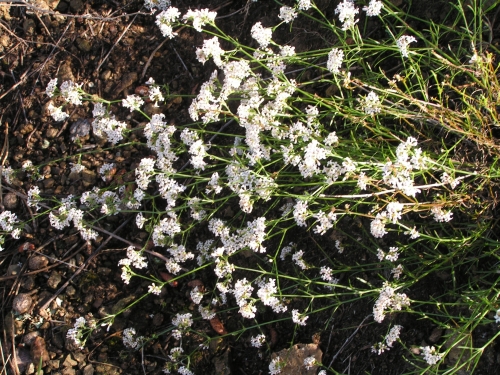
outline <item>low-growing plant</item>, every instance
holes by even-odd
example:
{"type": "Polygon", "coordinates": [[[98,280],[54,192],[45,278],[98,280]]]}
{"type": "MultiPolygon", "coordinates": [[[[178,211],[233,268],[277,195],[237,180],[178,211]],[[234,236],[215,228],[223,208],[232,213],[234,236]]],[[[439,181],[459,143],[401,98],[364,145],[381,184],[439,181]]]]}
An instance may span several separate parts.
{"type": "MultiPolygon", "coordinates": [[[[340,1],[331,20],[313,1],[299,0],[292,6],[281,6],[278,24],[267,28],[258,21],[251,29],[252,43],[247,46],[218,28],[217,13],[204,9],[181,12],[166,1],[145,1],[164,38],[175,38],[178,27],[188,27],[205,34],[203,45],[196,48],[196,57],[212,73],[190,105],[191,124],[169,124],[162,113],[149,115],[143,110],[145,102],[161,103],[168,99],[168,89],[149,78],[144,95],[130,95],[118,102],[86,93],[83,84],[51,80],[46,87],[48,111],[55,121],[66,120],[70,108],[89,100],[93,105],[92,135],[113,150],[131,146],[147,148],[149,156],[138,160],[131,179],[117,179],[117,166],[110,162],[99,167],[102,182],[78,197],[45,198],[36,184],[40,167],[26,160],[21,168],[32,176],[33,186],[26,193],[28,205],[36,211],[35,218],[49,217],[51,226],[59,230],[74,226],[85,241],[94,241],[103,230],[100,224],[107,216],[135,216],[135,226],[149,233],[143,244],[124,238],[127,254],[119,263],[125,285],[141,278],[150,284],[148,292],[127,306],[101,319],[79,317],[67,335],[81,347],[92,330],[103,325],[109,328],[117,316],[151,294],[158,295],[168,284],[203,279],[192,286],[190,297],[197,310],[171,313],[171,324],[151,337],[138,336],[133,326],[123,332],[124,346],[136,350],[157,336],[169,334],[177,340],[163,371],[192,374],[194,355],[219,337],[232,336],[264,351],[271,349],[263,328],[286,320],[299,331],[317,316],[360,302],[373,304],[373,315],[367,322],[381,326],[386,335],[372,345],[376,356],[402,344],[410,373],[450,374],[475,368],[486,348],[494,343],[499,334],[497,329],[478,348],[470,337],[481,327],[491,327],[500,321],[498,274],[499,244],[494,230],[499,171],[498,112],[500,86],[494,56],[498,51],[484,39],[487,17],[493,8],[482,0],[457,1],[441,25],[403,14],[388,1],[340,1]],[[273,33],[282,28],[294,33],[293,20],[302,16],[314,21],[330,47],[316,50],[299,50],[273,41],[273,33]],[[401,337],[406,329],[400,315],[444,330],[441,342],[412,348],[401,337]],[[120,105],[130,110],[130,116],[147,125],[134,127],[113,113],[120,105]],[[160,278],[151,272],[146,255],[151,255],[167,267],[160,278]],[[229,329],[223,325],[225,315],[240,314],[239,328],[229,329]],[[202,319],[209,320],[219,336],[211,337],[197,327],[202,319]],[[425,280],[437,275],[447,282],[426,291],[425,280]],[[367,31],[374,21],[385,31],[375,40],[367,31]],[[447,361],[447,354],[460,349],[461,360],[447,361]],[[185,345],[187,339],[199,342],[202,346],[185,345]]],[[[17,239],[32,219],[4,210],[0,223],[5,233],[17,239]]],[[[73,174],[84,171],[85,151],[73,158],[73,174]]],[[[309,359],[305,366],[322,365],[322,373],[339,373],[337,367],[309,359]]],[[[270,374],[278,374],[285,363],[277,357],[269,365],[270,374]]],[[[3,168],[4,182],[13,183],[17,170],[3,168]]]]}

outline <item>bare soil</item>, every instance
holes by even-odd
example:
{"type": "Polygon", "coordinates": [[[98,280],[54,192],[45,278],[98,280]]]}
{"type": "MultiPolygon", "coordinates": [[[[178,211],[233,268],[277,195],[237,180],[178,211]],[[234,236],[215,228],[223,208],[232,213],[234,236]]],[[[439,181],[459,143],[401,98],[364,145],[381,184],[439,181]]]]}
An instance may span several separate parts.
{"type": "MultiPolygon", "coordinates": [[[[135,166],[148,151],[143,147],[132,145],[108,148],[90,136],[78,143],[71,140],[72,125],[79,121],[91,120],[91,106],[85,104],[72,112],[67,122],[55,123],[46,112],[47,97],[44,92],[47,83],[56,76],[60,82],[69,79],[82,83],[86,91],[107,99],[123,98],[153,76],[157,83],[168,85],[173,98],[159,108],[173,125],[189,122],[187,95],[195,94],[214,69],[210,62],[204,66],[195,59],[195,48],[202,44],[204,35],[184,27],[174,40],[165,41],[140,0],[119,0],[61,1],[41,0],[33,2],[39,9],[0,3],[0,120],[3,131],[0,144],[4,144],[2,162],[18,170],[26,158],[41,166],[43,178],[37,183],[44,197],[64,198],[70,194],[79,195],[94,185],[106,186],[97,176],[98,168],[105,162],[116,162],[122,180],[116,179],[111,183],[132,180],[135,166]],[[87,151],[81,160],[89,172],[81,176],[72,176],[69,171],[82,151],[87,151]]],[[[117,318],[111,329],[99,328],[91,335],[83,351],[66,343],[66,333],[77,317],[89,314],[101,317],[147,291],[147,284],[136,281],[124,286],[118,264],[128,244],[104,233],[97,240],[87,245],[73,229],[60,232],[53,229],[46,218],[38,219],[26,204],[25,195],[34,182],[21,174],[14,185],[3,184],[3,206],[30,223],[20,241],[8,240],[0,254],[0,280],[3,334],[0,338],[4,358],[12,357],[4,369],[6,374],[33,373],[29,364],[42,356],[44,374],[160,374],[174,340],[166,331],[174,314],[193,307],[189,299],[190,288],[183,284],[165,289],[159,297],[151,296],[117,318]],[[157,335],[140,351],[127,350],[122,343],[121,332],[131,325],[142,336],[157,335]],[[14,298],[20,294],[27,295],[28,315],[21,319],[11,314],[14,298]],[[51,317],[46,317],[39,309],[50,301],[51,317]],[[36,266],[29,265],[40,254],[44,255],[36,266]],[[56,294],[65,298],[51,300],[56,294]]],[[[379,325],[366,318],[372,311],[372,304],[353,302],[339,310],[325,309],[323,313],[314,314],[306,327],[295,330],[289,320],[275,322],[266,326],[263,331],[273,341],[269,351],[251,348],[247,337],[226,337],[192,360],[195,373],[216,373],[216,368],[228,368],[224,374],[266,374],[271,354],[297,343],[317,343],[323,353],[323,362],[339,373],[360,374],[401,374],[412,370],[405,358],[406,349],[398,345],[380,357],[371,352],[371,346],[387,333],[387,324],[379,325]]],[[[190,8],[209,8],[218,12],[217,24],[228,34],[251,45],[250,29],[259,20],[265,27],[278,23],[279,5],[273,1],[219,0],[196,1],[180,0],[173,4],[183,12],[190,8]]],[[[280,31],[273,36],[277,43],[294,45],[297,51],[330,47],[335,42],[327,39],[311,20],[304,17],[296,21],[293,33],[280,31]]],[[[442,334],[427,323],[416,321],[408,314],[401,313],[387,321],[405,326],[400,339],[409,347],[438,341],[442,334]]],[[[448,10],[449,1],[394,1],[404,13],[410,10],[418,17],[439,21],[448,10]]],[[[125,223],[116,235],[134,243],[143,244],[148,233],[139,231],[124,214],[102,221],[102,228],[111,231],[125,223]]],[[[431,294],[440,295],[443,282],[450,282],[451,275],[431,276],[412,292],[412,298],[425,300],[431,294]]],[[[500,351],[489,348],[476,374],[494,374],[500,363],[500,351]]],[[[338,257],[347,265],[374,256],[354,245],[338,257]]],[[[242,321],[235,312],[220,315],[227,332],[241,328],[242,321]]],[[[142,119],[115,107],[113,111],[133,128],[140,127],[142,119]]],[[[332,19],[338,1],[318,0],[317,5],[332,19]]],[[[195,328],[211,337],[218,335],[206,321],[197,321],[195,328]]],[[[383,33],[377,21],[368,20],[371,34],[383,33]]],[[[163,266],[150,259],[151,271],[159,277],[163,266]]],[[[274,317],[268,310],[259,311],[261,321],[273,321],[274,317]]],[[[377,282],[377,274],[358,275],[364,280],[377,282]]],[[[207,286],[214,282],[208,272],[200,277],[207,286]]],[[[307,245],[318,239],[298,238],[297,242],[307,245]]],[[[354,236],[358,222],[344,228],[354,236]]],[[[201,342],[193,339],[184,350],[197,347],[201,342]]],[[[143,140],[139,130],[128,141],[143,140]]],[[[325,302],[317,302],[315,309],[329,306],[325,302]]],[[[331,248],[326,237],[320,245],[331,248]]],[[[229,212],[239,211],[237,203],[229,212]]]]}

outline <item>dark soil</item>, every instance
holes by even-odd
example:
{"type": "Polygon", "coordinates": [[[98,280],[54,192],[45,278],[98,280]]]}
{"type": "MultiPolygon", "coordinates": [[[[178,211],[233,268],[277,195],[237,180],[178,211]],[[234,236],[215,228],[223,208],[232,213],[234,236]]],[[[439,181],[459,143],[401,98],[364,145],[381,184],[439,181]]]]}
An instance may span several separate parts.
{"type": "MultiPolygon", "coordinates": [[[[22,6],[0,5],[0,100],[1,144],[5,144],[1,161],[17,170],[26,158],[41,166],[43,179],[37,183],[45,197],[65,197],[70,194],[79,195],[93,185],[104,186],[92,173],[79,179],[70,177],[71,163],[75,162],[82,151],[87,151],[81,162],[95,173],[104,162],[115,161],[124,180],[133,179],[132,170],[147,152],[145,148],[124,145],[114,148],[104,148],[91,137],[78,144],[71,140],[71,125],[79,120],[90,120],[92,108],[85,104],[74,111],[67,122],[56,123],[46,114],[45,86],[53,77],[82,83],[87,92],[108,99],[118,99],[126,96],[152,76],[157,83],[168,85],[173,98],[160,108],[170,123],[178,125],[190,122],[187,110],[191,100],[181,96],[195,94],[214,69],[210,62],[203,66],[195,58],[195,48],[202,44],[204,35],[187,28],[181,30],[178,37],[166,42],[140,0],[33,1],[47,11],[34,11],[22,6]]],[[[33,335],[41,336],[46,346],[45,374],[159,374],[175,341],[167,331],[174,314],[193,307],[188,297],[190,288],[181,282],[176,288],[170,287],[157,297],[150,296],[117,318],[110,329],[98,328],[90,337],[84,350],[79,350],[66,343],[66,333],[77,317],[89,314],[99,318],[120,304],[146,292],[148,284],[136,280],[124,286],[118,264],[128,245],[105,234],[87,245],[75,230],[55,231],[46,218],[35,218],[22,197],[34,183],[22,174],[15,185],[3,185],[3,204],[24,220],[32,220],[19,241],[8,239],[0,256],[3,334],[1,338],[3,357],[15,357],[22,372],[34,358],[33,335]],[[157,335],[140,351],[129,351],[122,345],[122,330],[132,325],[141,336],[157,335]],[[21,293],[29,294],[32,300],[25,320],[13,319],[11,312],[14,297],[21,293]],[[47,320],[39,310],[81,266],[82,272],[60,291],[65,298],[60,305],[56,299],[48,304],[53,313],[47,320]],[[46,254],[48,262],[47,266],[35,271],[28,269],[29,260],[39,253],[46,254]]],[[[384,336],[390,323],[404,325],[401,339],[407,347],[418,346],[436,336],[433,325],[417,321],[409,314],[401,313],[379,325],[366,318],[372,311],[373,306],[364,302],[346,303],[341,311],[329,309],[326,301],[314,303],[314,310],[325,309],[310,318],[306,327],[295,330],[289,320],[270,323],[262,329],[268,338],[275,337],[268,351],[251,348],[247,337],[227,337],[217,342],[204,354],[193,358],[195,373],[215,373],[216,358],[222,358],[233,374],[267,374],[271,354],[296,343],[318,342],[323,354],[323,363],[340,373],[359,374],[402,374],[413,369],[405,358],[408,350],[399,345],[381,356],[371,353],[371,346],[384,336]]],[[[278,23],[279,5],[273,1],[219,0],[180,0],[173,3],[183,13],[189,8],[217,10],[219,27],[228,34],[251,46],[250,29],[259,20],[265,27],[278,23]]],[[[294,45],[297,51],[328,48],[336,41],[326,39],[311,20],[303,17],[295,21],[293,34],[282,28],[272,36],[276,43],[294,45]]],[[[412,1],[392,0],[404,13],[411,9],[413,16],[440,21],[450,10],[448,1],[412,1]]],[[[359,223],[344,227],[346,251],[339,256],[343,263],[355,266],[359,260],[376,262],[372,254],[355,245],[359,223]]],[[[431,292],[440,295],[442,280],[430,278],[412,292],[411,298],[425,300],[431,292]]],[[[477,374],[495,374],[499,364],[499,350],[490,351],[481,362],[477,374]]],[[[130,220],[116,235],[142,245],[148,234],[137,230],[130,220]]],[[[219,314],[228,332],[240,329],[242,323],[235,310],[219,314]]],[[[319,0],[315,3],[332,20],[338,1],[319,0]]],[[[130,217],[119,216],[106,219],[101,226],[111,232],[130,217]]],[[[117,107],[113,111],[136,127],[141,125],[139,118],[117,107]]],[[[194,328],[210,337],[218,336],[206,321],[196,321],[194,328]]],[[[373,35],[383,32],[376,20],[369,20],[365,28],[373,35]]],[[[302,237],[295,241],[303,246],[317,246],[317,239],[302,237]]],[[[270,310],[259,311],[259,321],[274,321],[270,310]]],[[[377,272],[358,277],[378,285],[377,272]]],[[[8,374],[16,374],[16,367],[11,359],[3,370],[8,374]]],[[[198,276],[208,285],[214,284],[208,272],[198,276]]],[[[203,341],[194,339],[183,350],[196,348],[203,341]]],[[[331,249],[330,238],[324,238],[318,245],[331,249]]],[[[159,264],[150,273],[158,275],[163,266],[159,264]]],[[[131,141],[143,136],[138,132],[131,135],[131,141]]],[[[236,202],[232,212],[240,211],[236,202]]],[[[200,241],[205,233],[198,233],[200,241]]]]}

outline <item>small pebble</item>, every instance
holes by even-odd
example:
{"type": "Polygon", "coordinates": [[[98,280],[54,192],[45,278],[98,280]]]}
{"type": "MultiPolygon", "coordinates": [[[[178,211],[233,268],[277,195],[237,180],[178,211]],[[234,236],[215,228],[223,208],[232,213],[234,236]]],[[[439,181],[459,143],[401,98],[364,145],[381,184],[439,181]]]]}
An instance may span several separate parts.
{"type": "Polygon", "coordinates": [[[48,259],[44,256],[39,255],[32,257],[29,259],[28,266],[30,270],[38,270],[46,267],[49,263],[48,259]]]}
{"type": "Polygon", "coordinates": [[[12,307],[15,312],[19,314],[23,314],[29,311],[30,308],[32,304],[32,298],[27,294],[21,293],[14,297],[12,307]]]}

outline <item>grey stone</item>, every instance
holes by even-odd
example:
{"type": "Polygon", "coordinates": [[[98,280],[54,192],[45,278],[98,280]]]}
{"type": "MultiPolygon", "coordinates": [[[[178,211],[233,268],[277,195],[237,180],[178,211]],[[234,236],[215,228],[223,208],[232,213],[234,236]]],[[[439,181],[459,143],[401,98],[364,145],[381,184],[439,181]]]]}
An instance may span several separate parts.
{"type": "Polygon", "coordinates": [[[56,289],[60,283],[62,279],[59,273],[55,271],[53,271],[47,281],[47,286],[52,289],[56,289]]]}
{"type": "Polygon", "coordinates": [[[28,295],[23,293],[21,293],[14,297],[12,307],[15,312],[19,314],[23,314],[29,311],[30,308],[32,304],[32,300],[31,296],[28,295]]]}

